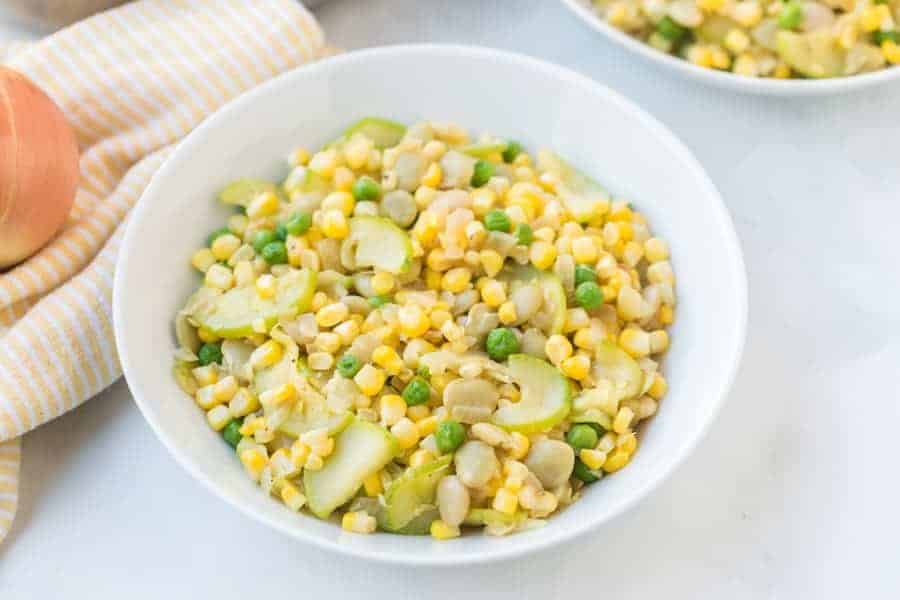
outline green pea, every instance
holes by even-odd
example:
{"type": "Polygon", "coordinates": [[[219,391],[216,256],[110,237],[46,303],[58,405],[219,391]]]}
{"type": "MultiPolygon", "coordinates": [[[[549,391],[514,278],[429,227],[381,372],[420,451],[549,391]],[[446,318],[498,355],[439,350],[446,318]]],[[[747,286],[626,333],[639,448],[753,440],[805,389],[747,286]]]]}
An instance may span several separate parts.
{"type": "Polygon", "coordinates": [[[306,213],[297,213],[290,218],[285,224],[285,228],[290,235],[299,236],[305,234],[310,228],[312,224],[312,218],[310,214],[306,213]]]}
{"type": "Polygon", "coordinates": [[[587,467],[580,458],[576,457],[573,472],[573,476],[585,483],[592,483],[600,479],[600,473],[592,470],[587,467]]]}
{"type": "Polygon", "coordinates": [[[201,366],[205,366],[213,363],[217,363],[221,364],[222,356],[220,345],[215,343],[205,343],[198,352],[198,358],[201,366]]]}
{"type": "Polygon", "coordinates": [[[255,233],[252,240],[252,246],[257,253],[261,253],[264,247],[273,242],[278,241],[278,237],[275,231],[266,229],[267,230],[261,230],[255,233]]]}
{"type": "Polygon", "coordinates": [[[895,43],[900,44],[900,31],[896,30],[889,31],[875,31],[873,34],[873,41],[875,44],[880,46],[884,41],[891,41],[895,43]]]}
{"type": "Polygon", "coordinates": [[[345,354],[337,361],[336,368],[340,375],[346,378],[351,378],[355,376],[361,368],[361,362],[354,356],[349,354],[345,354]]]}
{"type": "Polygon", "coordinates": [[[379,184],[370,177],[366,176],[362,176],[353,183],[352,190],[352,194],[356,201],[376,201],[381,194],[381,189],[379,184]]]}
{"type": "Polygon", "coordinates": [[[486,340],[486,348],[487,352],[491,358],[497,361],[502,361],[507,359],[509,355],[520,352],[520,342],[511,329],[505,328],[496,328],[489,333],[486,340]]]}
{"type": "Polygon", "coordinates": [[[607,430],[599,424],[593,422],[585,423],[585,425],[589,426],[595,431],[597,435],[599,441],[599,438],[606,434],[607,430]]]}
{"type": "Polygon", "coordinates": [[[428,401],[430,397],[430,387],[426,381],[420,377],[414,377],[406,386],[403,391],[402,396],[408,406],[414,406],[422,404],[428,401]]]}
{"type": "Polygon", "coordinates": [[[597,282],[597,276],[593,268],[587,265],[578,264],[575,268],[575,284],[576,288],[581,284],[587,282],[597,282]]]}
{"type": "Polygon", "coordinates": [[[784,4],[778,16],[778,24],[781,29],[795,29],[802,23],[803,17],[803,9],[801,3],[796,0],[791,0],[784,4]]]}
{"type": "Polygon", "coordinates": [[[494,167],[490,162],[483,160],[478,160],[475,164],[474,171],[470,182],[473,187],[480,187],[486,184],[494,174],[494,167]]]}
{"type": "Polygon", "coordinates": [[[230,230],[226,227],[223,227],[212,232],[208,235],[207,240],[207,246],[212,246],[213,242],[219,237],[223,235],[230,234],[230,230]]]}
{"type": "Polygon", "coordinates": [[[391,297],[386,295],[379,296],[373,296],[368,299],[368,304],[374,308],[380,308],[387,304],[391,303],[391,297]]]}
{"type": "Polygon", "coordinates": [[[271,265],[278,264],[284,264],[288,262],[286,246],[284,242],[280,241],[273,241],[263,247],[261,254],[264,259],[271,265]]]}
{"type": "Polygon", "coordinates": [[[574,424],[566,434],[566,442],[576,450],[591,448],[595,447],[599,440],[597,432],[588,424],[574,424]]]}
{"type": "Polygon", "coordinates": [[[508,233],[511,229],[511,223],[507,214],[503,210],[495,209],[490,211],[485,215],[484,220],[485,228],[489,231],[498,231],[508,233]]]}
{"type": "Polygon", "coordinates": [[[521,223],[516,226],[515,233],[519,245],[530,245],[533,241],[534,237],[532,227],[525,223],[521,223]]]}
{"type": "Polygon", "coordinates": [[[285,223],[279,223],[276,227],[275,232],[278,240],[285,241],[287,237],[287,231],[285,223]]]}
{"type": "Polygon", "coordinates": [[[664,16],[657,24],[657,32],[666,39],[674,43],[681,41],[687,34],[688,30],[674,21],[668,16],[664,16]]]}
{"type": "Polygon", "coordinates": [[[452,420],[446,420],[439,423],[434,433],[436,445],[441,452],[445,454],[453,452],[465,441],[465,428],[459,423],[452,420]]]}
{"type": "Polygon", "coordinates": [[[242,436],[239,430],[243,422],[243,418],[234,418],[222,429],[222,436],[229,445],[235,448],[241,440],[242,436]]]}
{"type": "Polygon", "coordinates": [[[588,281],[579,285],[575,291],[575,297],[577,302],[583,307],[589,310],[599,307],[603,302],[603,294],[601,288],[594,282],[588,281]]]}
{"type": "Polygon", "coordinates": [[[505,163],[512,163],[519,154],[523,151],[523,146],[517,141],[509,140],[506,149],[502,152],[502,157],[505,163]]]}
{"type": "Polygon", "coordinates": [[[425,365],[419,365],[416,370],[416,374],[420,377],[426,380],[429,380],[431,376],[430,373],[430,369],[425,365]]]}

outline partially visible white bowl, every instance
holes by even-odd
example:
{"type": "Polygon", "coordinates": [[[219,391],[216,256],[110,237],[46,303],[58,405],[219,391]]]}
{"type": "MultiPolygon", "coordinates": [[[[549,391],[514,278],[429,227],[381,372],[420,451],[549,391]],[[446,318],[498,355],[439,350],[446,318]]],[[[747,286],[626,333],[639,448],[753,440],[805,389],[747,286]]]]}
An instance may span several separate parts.
{"type": "Polygon", "coordinates": [[[757,78],[736,75],[732,73],[700,67],[680,58],[660,51],[608,24],[592,9],[590,0],[562,0],[560,1],[589,26],[625,48],[655,63],[657,67],[670,69],[697,81],[745,93],[787,96],[829,95],[853,91],[888,82],[900,82],[900,65],[873,72],[846,77],[823,79],[791,79],[757,78]]]}
{"type": "Polygon", "coordinates": [[[687,149],[662,125],[616,93],[576,73],[531,58],[483,48],[429,45],[388,47],[345,54],[290,72],[240,97],[208,119],[182,142],[159,171],[132,213],[118,261],[114,295],[115,330],[118,349],[129,386],[148,423],[179,462],[214,493],[260,521],[298,539],[360,557],[413,565],[470,563],[512,556],[559,543],[613,518],[657,486],[689,453],[710,425],[732,382],[742,349],[746,320],[746,283],[740,248],[729,216],[712,183],[687,149]],[[589,488],[581,500],[551,519],[545,528],[502,538],[473,535],[446,542],[384,534],[365,536],[344,533],[336,524],[294,513],[264,494],[248,478],[230,448],[208,429],[203,413],[177,387],[170,374],[174,343],[172,317],[199,281],[187,264],[193,250],[203,245],[206,234],[221,225],[230,211],[213,201],[218,188],[238,176],[282,176],[284,156],[297,144],[314,149],[335,136],[346,124],[365,115],[381,115],[408,123],[427,118],[452,121],[474,130],[519,139],[529,148],[551,147],[636,204],[660,235],[670,241],[679,295],[678,316],[665,369],[670,391],[643,437],[641,448],[628,468],[589,488]]]}

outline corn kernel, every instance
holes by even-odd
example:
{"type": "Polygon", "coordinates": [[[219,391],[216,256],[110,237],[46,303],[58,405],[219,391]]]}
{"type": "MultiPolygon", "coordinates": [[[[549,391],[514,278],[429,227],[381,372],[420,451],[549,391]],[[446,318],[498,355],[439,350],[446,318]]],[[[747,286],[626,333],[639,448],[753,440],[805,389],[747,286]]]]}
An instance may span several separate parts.
{"type": "Polygon", "coordinates": [[[254,447],[243,451],[240,455],[240,459],[247,472],[254,480],[258,481],[263,470],[267,465],[268,460],[264,448],[254,447]]]}
{"type": "Polygon", "coordinates": [[[289,482],[284,482],[281,487],[280,494],[283,503],[292,510],[298,511],[306,504],[306,497],[300,492],[298,488],[289,482]]]}
{"type": "Polygon", "coordinates": [[[390,292],[394,287],[395,283],[393,275],[389,273],[379,271],[372,276],[371,283],[373,290],[377,295],[384,295],[390,292]]]}
{"type": "Polygon", "coordinates": [[[271,190],[258,195],[251,201],[247,207],[246,213],[249,219],[253,220],[273,215],[278,212],[279,206],[279,202],[277,197],[271,190]]]}
{"type": "Polygon", "coordinates": [[[205,275],[205,283],[207,286],[225,291],[229,290],[234,284],[234,278],[231,269],[223,265],[216,263],[208,268],[205,275]]]}
{"type": "Polygon", "coordinates": [[[591,328],[589,327],[578,330],[573,337],[574,345],[579,348],[587,350],[593,350],[599,341],[599,335],[591,328]]]}
{"type": "Polygon", "coordinates": [[[308,164],[310,170],[327,179],[331,179],[338,164],[338,159],[336,149],[329,149],[317,153],[312,156],[308,164]]]}
{"type": "Polygon", "coordinates": [[[375,518],[362,511],[357,512],[348,512],[343,515],[342,520],[342,528],[346,531],[356,533],[370,534],[376,530],[376,522],[375,518]]]}
{"type": "Polygon", "coordinates": [[[311,450],[309,446],[298,439],[290,446],[291,459],[296,469],[298,470],[304,466],[311,453],[311,450]]]}
{"type": "Polygon", "coordinates": [[[285,383],[266,390],[259,394],[258,401],[265,409],[275,409],[293,401],[296,397],[297,390],[292,383],[285,383]]]}
{"type": "Polygon", "coordinates": [[[601,468],[607,457],[606,453],[595,449],[581,449],[578,455],[582,462],[592,470],[596,470],[601,468]]]}
{"type": "Polygon", "coordinates": [[[534,241],[530,247],[529,252],[529,256],[532,264],[539,269],[545,270],[551,267],[556,259],[557,253],[556,247],[546,242],[540,241],[534,241]]]}
{"type": "Polygon", "coordinates": [[[311,157],[309,151],[303,148],[296,148],[289,154],[288,161],[291,166],[305,166],[309,161],[311,157]]]}
{"type": "Polygon", "coordinates": [[[430,526],[430,535],[437,540],[446,540],[458,537],[462,534],[459,527],[451,526],[440,519],[435,519],[430,526]]]}
{"type": "MultiPolygon", "coordinates": [[[[881,50],[883,55],[888,62],[895,65],[900,64],[900,46],[892,40],[884,40],[881,44],[881,50]]],[[[883,7],[885,5],[879,5],[883,7]]]]}
{"type": "Polygon", "coordinates": [[[483,187],[477,189],[472,192],[472,209],[475,215],[480,218],[485,216],[495,205],[497,200],[497,196],[495,192],[489,188],[483,187]]]}
{"type": "Polygon", "coordinates": [[[334,364],[334,356],[327,352],[313,352],[307,356],[307,363],[310,369],[317,371],[325,371],[331,369],[334,364]]]}
{"type": "Polygon", "coordinates": [[[494,308],[498,307],[507,301],[507,295],[504,287],[502,283],[492,279],[487,281],[481,289],[481,296],[484,301],[489,307],[494,308]]]}
{"type": "Polygon", "coordinates": [[[617,471],[624,467],[630,461],[630,455],[621,448],[617,448],[608,455],[602,467],[605,472],[610,473],[617,471]]]}
{"type": "Polygon", "coordinates": [[[619,334],[618,343],[622,348],[632,356],[636,358],[647,356],[650,352],[650,342],[648,333],[639,329],[630,327],[625,329],[619,334]]]}
{"type": "Polygon", "coordinates": [[[408,466],[411,467],[418,467],[433,461],[435,457],[434,453],[427,449],[421,448],[412,453],[409,459],[408,466]]]}
{"type": "Polygon", "coordinates": [[[277,284],[276,280],[271,274],[265,274],[256,279],[255,285],[256,291],[259,296],[265,299],[272,298],[276,295],[277,284]]]}
{"type": "Polygon", "coordinates": [[[653,381],[646,393],[656,400],[660,400],[664,396],[667,391],[667,383],[664,377],[660,373],[655,373],[653,381]]]}
{"type": "Polygon", "coordinates": [[[575,261],[582,264],[586,264],[595,262],[597,258],[597,250],[591,238],[587,236],[576,237],[572,242],[572,253],[575,261]]]}
{"type": "Polygon", "coordinates": [[[218,380],[218,371],[216,366],[212,365],[207,365],[202,367],[197,367],[192,370],[192,375],[199,386],[209,386],[216,383],[218,380]]]}
{"type": "Polygon", "coordinates": [[[442,288],[446,291],[453,293],[459,293],[465,290],[468,286],[471,280],[471,273],[468,269],[460,267],[451,269],[444,274],[442,281],[442,288]]]}
{"type": "Polygon", "coordinates": [[[441,329],[447,321],[452,319],[452,314],[448,311],[441,309],[433,310],[430,316],[431,326],[437,329],[441,329]]]}
{"type": "Polygon", "coordinates": [[[235,286],[238,287],[245,287],[255,283],[256,277],[256,272],[251,262],[246,260],[241,260],[236,263],[233,271],[235,286]]]}
{"type": "Polygon", "coordinates": [[[453,262],[446,257],[446,254],[442,248],[436,248],[429,253],[426,259],[426,264],[429,269],[440,272],[447,271],[453,266],[453,262]]]}
{"type": "Polygon", "coordinates": [[[618,436],[615,447],[620,448],[629,454],[633,454],[637,447],[637,439],[635,433],[632,431],[628,431],[618,436]]]}
{"type": "Polygon", "coordinates": [[[555,365],[559,365],[566,359],[572,356],[573,350],[572,345],[566,337],[558,334],[550,336],[545,344],[545,352],[550,360],[555,365]]]}
{"type": "Polygon", "coordinates": [[[714,13],[718,12],[723,8],[724,4],[724,0],[696,0],[697,7],[705,12],[710,13],[714,13]]]}
{"type": "MultiPolygon", "coordinates": [[[[431,409],[425,404],[419,404],[407,408],[406,415],[412,420],[418,424],[423,420],[427,418],[431,415],[431,409]]],[[[424,438],[424,435],[420,436],[424,438]]]]}
{"type": "Polygon", "coordinates": [[[379,393],[384,385],[386,377],[383,371],[368,364],[363,366],[354,378],[354,381],[363,393],[368,396],[373,397],[379,393]]]}
{"type": "Polygon", "coordinates": [[[316,312],[316,322],[321,327],[333,327],[348,317],[349,313],[348,307],[342,303],[332,303],[323,307],[316,312]]]}
{"type": "Polygon", "coordinates": [[[878,4],[864,9],[859,20],[860,27],[866,32],[873,32],[882,28],[882,22],[890,17],[890,8],[885,4],[878,4]]]}
{"type": "Polygon", "coordinates": [[[649,333],[649,343],[650,353],[653,354],[664,352],[669,346],[669,338],[668,333],[664,330],[657,330],[649,333]]]}
{"type": "Polygon", "coordinates": [[[195,393],[195,401],[199,407],[205,410],[209,410],[219,404],[221,402],[215,398],[214,385],[208,385],[197,389],[195,393]]]}
{"type": "Polygon", "coordinates": [[[239,388],[235,376],[229,375],[216,382],[214,385],[214,395],[217,401],[223,403],[230,401],[239,388]]]}
{"type": "Polygon", "coordinates": [[[426,269],[425,275],[425,279],[426,285],[430,290],[441,291],[442,276],[440,272],[435,271],[431,269],[426,269]]]}
{"type": "Polygon", "coordinates": [[[434,162],[429,165],[421,180],[421,185],[428,186],[434,188],[439,187],[442,177],[442,171],[440,165],[434,162]]]}
{"type": "Polygon", "coordinates": [[[620,434],[627,432],[632,420],[634,416],[634,412],[627,406],[623,406],[619,410],[613,422],[613,431],[620,434]]]}
{"type": "Polygon", "coordinates": [[[216,260],[221,261],[227,261],[241,245],[241,240],[236,236],[232,234],[225,234],[217,237],[213,242],[211,246],[211,251],[216,260]]]}
{"type": "Polygon", "coordinates": [[[591,361],[587,356],[580,354],[564,359],[560,364],[561,371],[567,376],[578,381],[585,379],[589,375],[591,361]]]}
{"type": "Polygon", "coordinates": [[[234,417],[243,417],[257,410],[260,406],[257,397],[247,388],[240,388],[231,399],[229,403],[229,410],[234,417]]]}
{"type": "MultiPolygon", "coordinates": [[[[436,430],[438,423],[437,417],[433,416],[429,416],[416,421],[416,425],[419,437],[423,438],[431,434],[436,430]]],[[[411,407],[407,412],[409,415],[410,410],[419,408],[417,405],[416,407],[411,407]]]]}
{"type": "Polygon", "coordinates": [[[258,347],[252,352],[249,361],[252,367],[256,370],[260,370],[271,366],[280,361],[283,354],[283,347],[277,342],[273,340],[269,340],[258,347]]]}
{"type": "Polygon", "coordinates": [[[380,398],[380,415],[383,426],[391,427],[401,419],[406,416],[407,406],[405,402],[401,396],[394,394],[385,395],[380,398]]]}
{"type": "Polygon", "coordinates": [[[518,506],[518,498],[517,494],[505,488],[500,488],[497,492],[493,500],[492,505],[494,509],[504,514],[511,515],[515,513],[518,506]]]}
{"type": "Polygon", "coordinates": [[[204,248],[199,250],[192,255],[191,262],[192,266],[198,270],[204,273],[213,265],[216,264],[216,259],[211,250],[207,248],[204,248]]]}
{"type": "Polygon", "coordinates": [[[498,312],[498,316],[501,323],[508,325],[516,322],[517,318],[517,312],[515,306],[510,300],[500,305],[498,312]]]}
{"type": "Polygon", "coordinates": [[[530,441],[527,436],[519,432],[513,432],[510,434],[509,451],[509,456],[515,460],[519,460],[523,458],[527,455],[530,448],[530,441]]]}
{"type": "Polygon", "coordinates": [[[341,240],[347,237],[349,233],[349,227],[345,215],[339,210],[332,209],[324,212],[322,218],[321,228],[324,235],[329,238],[341,240]]]}
{"type": "Polygon", "coordinates": [[[414,447],[418,443],[419,439],[418,429],[412,421],[405,417],[403,417],[390,428],[391,433],[395,436],[401,449],[406,449],[414,447]]]}
{"type": "Polygon", "coordinates": [[[231,420],[232,416],[227,406],[223,405],[219,405],[214,407],[207,412],[207,419],[208,423],[213,430],[219,431],[225,427],[231,420]]]}
{"type": "Polygon", "coordinates": [[[432,322],[419,305],[413,304],[408,304],[401,307],[397,313],[401,333],[410,338],[417,338],[425,334],[431,326],[432,322]]]}

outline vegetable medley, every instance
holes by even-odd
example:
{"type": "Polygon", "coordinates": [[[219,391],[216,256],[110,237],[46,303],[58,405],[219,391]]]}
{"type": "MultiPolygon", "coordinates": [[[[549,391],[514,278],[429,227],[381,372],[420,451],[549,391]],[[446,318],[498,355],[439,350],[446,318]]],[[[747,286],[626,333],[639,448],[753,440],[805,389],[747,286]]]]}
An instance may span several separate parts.
{"type": "Polygon", "coordinates": [[[699,66],[755,77],[792,78],[824,78],[846,76],[873,71],[900,64],[900,0],[593,0],[595,9],[610,24],[662,51],[679,56],[699,66]]]}
{"type": "Polygon", "coordinates": [[[652,236],[645,217],[554,154],[543,150],[534,159],[516,142],[484,137],[474,141],[457,125],[426,122],[411,127],[367,117],[314,155],[298,148],[290,157],[291,171],[281,184],[242,178],[223,189],[219,200],[240,209],[191,259],[204,281],[176,317],[176,380],[205,412],[209,424],[234,448],[248,475],[292,510],[305,508],[321,519],[339,512],[345,530],[367,534],[375,530],[453,538],[467,525],[498,535],[531,527],[579,497],[583,487],[625,467],[637,449],[636,425],[654,414],[667,386],[657,362],[669,346],[667,328],[674,320],[674,278],[666,242],[652,236]]]}

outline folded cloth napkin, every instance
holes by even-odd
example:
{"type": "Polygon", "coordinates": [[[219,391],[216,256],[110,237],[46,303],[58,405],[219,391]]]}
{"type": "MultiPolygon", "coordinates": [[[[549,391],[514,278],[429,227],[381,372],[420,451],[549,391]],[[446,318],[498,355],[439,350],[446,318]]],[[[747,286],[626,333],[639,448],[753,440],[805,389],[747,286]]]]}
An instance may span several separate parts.
{"type": "Polygon", "coordinates": [[[6,64],[28,76],[57,102],[74,128],[81,151],[81,180],[70,217],[63,231],[35,256],[0,276],[0,542],[9,531],[16,511],[21,453],[19,436],[67,411],[103,390],[121,375],[113,335],[111,305],[114,266],[127,215],[153,175],[180,140],[211,113],[241,93],[274,76],[325,54],[323,33],[312,15],[295,0],[141,0],[90,18],[34,44],[17,48],[6,64]]]}

